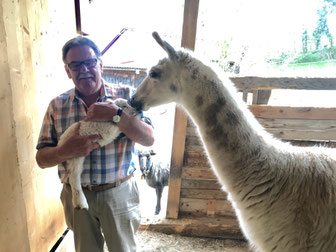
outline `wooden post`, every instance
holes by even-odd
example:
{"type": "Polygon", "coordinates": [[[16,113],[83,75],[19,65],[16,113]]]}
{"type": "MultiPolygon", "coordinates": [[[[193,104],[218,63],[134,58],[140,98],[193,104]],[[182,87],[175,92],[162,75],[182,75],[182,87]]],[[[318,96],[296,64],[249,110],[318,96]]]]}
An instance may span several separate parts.
{"type": "MultiPolygon", "coordinates": [[[[180,197],[181,185],[181,179],[185,142],[187,122],[187,116],[184,111],[180,108],[176,106],[174,127],[172,148],[171,167],[168,194],[168,199],[166,217],[167,218],[177,219],[178,217],[180,197]]],[[[185,0],[184,15],[183,27],[182,36],[181,46],[188,49],[194,50],[195,46],[197,23],[199,0],[185,0]]]]}

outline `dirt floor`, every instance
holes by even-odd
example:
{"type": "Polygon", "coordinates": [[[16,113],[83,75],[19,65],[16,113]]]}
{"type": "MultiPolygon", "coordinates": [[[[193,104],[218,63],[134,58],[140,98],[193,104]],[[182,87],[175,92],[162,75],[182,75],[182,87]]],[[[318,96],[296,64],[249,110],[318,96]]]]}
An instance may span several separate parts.
{"type": "MultiPolygon", "coordinates": [[[[169,235],[158,232],[145,230],[139,230],[137,233],[138,248],[138,252],[251,252],[245,242],[230,240],[207,238],[187,237],[174,234],[169,235]]],[[[73,235],[72,231],[69,231],[64,242],[66,243],[66,248],[58,250],[56,251],[63,252],[75,252],[73,241],[73,235]]],[[[107,247],[105,247],[105,252],[108,252],[107,247]]]]}
{"type": "Polygon", "coordinates": [[[138,248],[139,252],[250,252],[246,243],[238,241],[221,239],[203,238],[189,237],[177,235],[174,234],[170,235],[152,231],[140,230],[137,234],[138,244],[138,248]]]}

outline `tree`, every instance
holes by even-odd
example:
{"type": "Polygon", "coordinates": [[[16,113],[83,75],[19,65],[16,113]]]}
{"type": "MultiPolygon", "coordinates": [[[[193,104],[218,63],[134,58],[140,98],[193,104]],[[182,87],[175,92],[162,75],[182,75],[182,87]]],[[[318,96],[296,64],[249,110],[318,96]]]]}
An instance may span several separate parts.
{"type": "MultiPolygon", "coordinates": [[[[313,36],[315,40],[315,48],[318,49],[320,48],[321,39],[322,35],[326,35],[329,40],[330,44],[330,48],[333,44],[333,38],[329,30],[328,24],[327,23],[327,19],[326,17],[328,13],[328,10],[326,6],[325,5],[322,9],[317,11],[319,18],[317,22],[317,26],[314,31],[313,34],[313,36]]],[[[324,0],[327,1],[336,1],[334,0],[324,0]]]]}
{"type": "Polygon", "coordinates": [[[308,34],[307,29],[305,29],[302,34],[302,47],[303,53],[307,53],[308,49],[308,34]]]}

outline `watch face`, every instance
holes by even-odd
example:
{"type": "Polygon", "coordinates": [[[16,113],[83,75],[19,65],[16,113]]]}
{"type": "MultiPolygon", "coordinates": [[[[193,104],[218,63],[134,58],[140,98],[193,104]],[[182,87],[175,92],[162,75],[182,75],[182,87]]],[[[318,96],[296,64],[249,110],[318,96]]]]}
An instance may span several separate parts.
{"type": "Polygon", "coordinates": [[[120,122],[120,116],[119,115],[115,115],[114,117],[113,115],[113,122],[116,123],[120,122]]]}

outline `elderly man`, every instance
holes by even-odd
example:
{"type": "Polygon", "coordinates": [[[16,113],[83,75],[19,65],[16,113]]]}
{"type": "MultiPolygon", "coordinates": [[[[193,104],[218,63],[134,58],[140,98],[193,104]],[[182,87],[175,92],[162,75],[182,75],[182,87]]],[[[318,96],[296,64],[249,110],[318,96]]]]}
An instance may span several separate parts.
{"type": "Polygon", "coordinates": [[[41,168],[46,168],[58,165],[58,173],[63,186],[61,197],[67,224],[74,232],[75,247],[77,252],[90,252],[103,251],[105,241],[110,252],[136,251],[135,233],[140,223],[139,197],[136,183],[132,175],[135,169],[133,161],[136,157],[134,150],[135,143],[150,147],[154,142],[154,135],[149,119],[143,116],[140,120],[130,116],[116,105],[103,102],[108,98],[114,99],[119,98],[129,99],[132,94],[132,88],[125,85],[106,83],[102,78],[102,63],[100,50],[92,40],[84,37],[77,37],[68,41],[63,48],[63,59],[67,75],[74,83],[74,88],[54,98],[50,103],[44,118],[37,147],[36,161],[41,168]],[[95,121],[110,121],[118,126],[123,133],[116,140],[102,148],[95,142],[100,135],[79,136],[79,128],[61,145],[57,142],[64,131],[73,123],[83,119],[95,121]],[[85,195],[89,205],[89,210],[73,208],[66,164],[66,160],[82,156],[86,156],[81,180],[85,195]]]}

